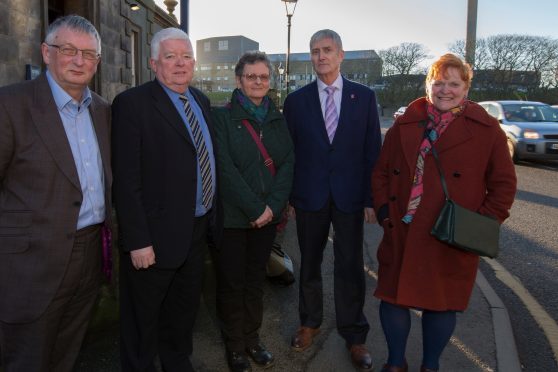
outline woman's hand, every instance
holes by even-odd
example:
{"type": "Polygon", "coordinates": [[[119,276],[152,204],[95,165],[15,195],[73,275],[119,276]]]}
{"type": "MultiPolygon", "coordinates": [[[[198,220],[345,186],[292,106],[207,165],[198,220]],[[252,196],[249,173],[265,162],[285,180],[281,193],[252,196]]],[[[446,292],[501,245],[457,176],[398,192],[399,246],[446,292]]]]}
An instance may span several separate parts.
{"type": "Polygon", "coordinates": [[[264,211],[261,216],[260,215],[256,221],[252,222],[252,226],[256,228],[260,228],[271,222],[273,218],[273,212],[267,205],[264,211]]]}

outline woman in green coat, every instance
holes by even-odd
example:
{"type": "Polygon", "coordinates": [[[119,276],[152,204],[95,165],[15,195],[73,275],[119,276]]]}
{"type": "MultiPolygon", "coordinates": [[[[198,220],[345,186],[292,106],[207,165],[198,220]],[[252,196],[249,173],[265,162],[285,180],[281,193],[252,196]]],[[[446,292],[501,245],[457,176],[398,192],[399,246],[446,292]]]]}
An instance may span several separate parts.
{"type": "Polygon", "coordinates": [[[294,157],[293,147],[284,118],[267,95],[270,83],[271,65],[266,55],[260,52],[246,52],[235,67],[235,72],[238,89],[233,92],[230,104],[213,110],[213,121],[216,132],[217,157],[220,175],[220,193],[224,216],[224,228],[222,240],[215,256],[217,276],[217,308],[227,352],[227,360],[231,371],[251,371],[248,355],[259,365],[266,367],[273,365],[273,356],[261,343],[258,332],[261,325],[263,313],[263,283],[265,279],[265,268],[270,254],[278,223],[287,204],[292,182],[294,157]]]}

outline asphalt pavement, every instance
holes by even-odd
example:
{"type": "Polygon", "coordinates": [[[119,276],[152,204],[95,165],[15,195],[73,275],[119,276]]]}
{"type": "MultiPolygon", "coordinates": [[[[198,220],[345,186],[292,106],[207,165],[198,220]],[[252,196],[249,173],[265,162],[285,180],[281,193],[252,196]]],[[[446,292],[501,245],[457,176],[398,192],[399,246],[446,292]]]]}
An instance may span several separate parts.
{"type": "MultiPolygon", "coordinates": [[[[276,360],[273,371],[354,371],[343,340],[336,331],[333,298],[333,261],[331,241],[327,246],[322,267],[324,282],[324,320],[319,334],[310,348],[301,353],[290,350],[290,338],[298,326],[298,279],[299,257],[294,220],[288,226],[283,247],[293,260],[297,281],[293,286],[281,287],[266,282],[264,301],[265,311],[260,336],[263,342],[275,356],[276,360]]],[[[459,315],[455,332],[441,359],[441,371],[501,371],[510,372],[521,371],[512,328],[506,308],[479,271],[468,309],[459,315]]],[[[215,308],[215,283],[212,265],[208,258],[202,303],[194,332],[194,350],[192,361],[197,371],[227,371],[224,347],[220,335],[215,308]]],[[[378,225],[365,225],[365,267],[367,287],[366,301],[364,310],[371,327],[366,343],[371,353],[376,371],[380,370],[387,356],[387,351],[379,320],[378,310],[379,302],[372,294],[376,283],[377,264],[375,259],[377,246],[382,233],[378,225]]],[[[118,371],[118,321],[106,321],[104,325],[98,326],[88,334],[75,371],[118,371]]],[[[409,371],[418,371],[421,363],[421,335],[420,312],[413,312],[411,333],[408,341],[406,358],[409,364],[409,371]]],[[[262,370],[252,364],[255,371],[262,370]]]]}

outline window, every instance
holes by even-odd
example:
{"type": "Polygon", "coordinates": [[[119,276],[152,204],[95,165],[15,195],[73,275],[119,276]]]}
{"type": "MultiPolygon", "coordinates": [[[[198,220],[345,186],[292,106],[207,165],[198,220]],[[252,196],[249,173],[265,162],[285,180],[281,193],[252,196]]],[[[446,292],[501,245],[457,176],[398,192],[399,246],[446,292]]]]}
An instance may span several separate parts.
{"type": "Polygon", "coordinates": [[[206,71],[211,70],[211,66],[205,65],[203,65],[200,67],[201,71],[206,71]]]}
{"type": "Polygon", "coordinates": [[[228,40],[220,40],[218,43],[218,50],[228,50],[228,40]]]}
{"type": "Polygon", "coordinates": [[[130,39],[131,43],[131,67],[130,65],[131,71],[131,85],[132,87],[140,85],[140,67],[141,69],[140,62],[140,41],[139,28],[133,27],[131,31],[130,39]]]}
{"type": "Polygon", "coordinates": [[[204,51],[206,52],[210,52],[211,50],[211,44],[208,40],[207,42],[204,42],[204,51]]]}
{"type": "Polygon", "coordinates": [[[228,65],[224,65],[223,67],[226,71],[228,69],[228,65]]]}
{"type": "Polygon", "coordinates": [[[217,65],[216,68],[218,70],[222,69],[221,68],[221,66],[217,65]]]}

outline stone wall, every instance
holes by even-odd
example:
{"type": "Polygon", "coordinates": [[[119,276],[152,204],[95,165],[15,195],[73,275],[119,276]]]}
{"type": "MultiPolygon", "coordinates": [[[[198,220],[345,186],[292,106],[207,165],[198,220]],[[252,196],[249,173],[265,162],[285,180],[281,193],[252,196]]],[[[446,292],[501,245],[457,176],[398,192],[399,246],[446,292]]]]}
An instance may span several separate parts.
{"type": "Polygon", "coordinates": [[[41,0],[0,0],[0,86],[3,86],[25,80],[25,64],[31,64],[37,66],[42,66],[42,59],[40,51],[40,47],[43,37],[41,4],[41,0]]]}
{"type": "MultiPolygon", "coordinates": [[[[150,43],[153,34],[162,28],[178,26],[177,20],[155,5],[153,0],[136,1],[140,6],[140,10],[132,11],[129,5],[130,0],[79,0],[77,1],[66,1],[64,10],[66,14],[75,13],[83,16],[91,21],[99,31],[102,41],[101,62],[91,87],[110,102],[117,94],[134,85],[132,77],[132,45],[131,38],[133,30],[138,33],[138,84],[154,79],[149,64],[150,43]]],[[[25,80],[25,64],[32,64],[44,70],[40,48],[46,26],[44,21],[48,0],[0,0],[0,87],[25,80]]]]}

